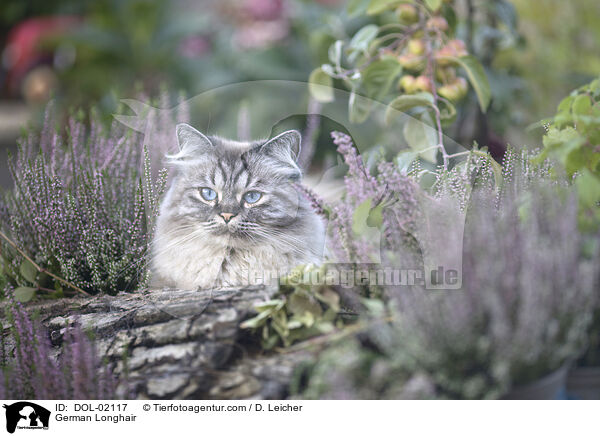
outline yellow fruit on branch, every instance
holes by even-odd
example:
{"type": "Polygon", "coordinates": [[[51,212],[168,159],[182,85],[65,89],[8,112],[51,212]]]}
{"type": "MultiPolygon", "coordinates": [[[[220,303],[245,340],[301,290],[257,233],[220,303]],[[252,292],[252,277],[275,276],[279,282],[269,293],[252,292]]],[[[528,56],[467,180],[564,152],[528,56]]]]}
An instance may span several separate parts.
{"type": "Polygon", "coordinates": [[[449,41],[435,53],[435,58],[439,66],[446,66],[451,65],[452,61],[443,58],[452,57],[460,57],[468,55],[465,43],[461,40],[457,39],[454,39],[449,41]]]}
{"type": "Polygon", "coordinates": [[[422,55],[425,51],[425,44],[423,40],[421,39],[410,39],[407,45],[408,52],[412,54],[418,55],[422,55]]]}
{"type": "Polygon", "coordinates": [[[453,66],[441,67],[439,65],[435,72],[435,76],[437,80],[445,84],[452,82],[456,77],[456,70],[453,66]]]}
{"type": "Polygon", "coordinates": [[[415,84],[416,88],[420,91],[428,92],[432,92],[433,87],[431,79],[428,77],[423,75],[419,75],[415,80],[415,84]]]}
{"type": "Polygon", "coordinates": [[[416,85],[416,78],[411,75],[405,75],[400,78],[400,79],[398,83],[399,87],[403,90],[408,94],[412,94],[417,92],[419,90],[418,89],[416,85]]]}
{"type": "Polygon", "coordinates": [[[462,77],[457,77],[455,81],[455,85],[456,85],[458,89],[460,94],[459,99],[460,99],[464,98],[467,94],[468,90],[468,83],[466,79],[462,77]]]}
{"type": "Polygon", "coordinates": [[[437,93],[441,96],[453,102],[458,101],[465,97],[468,91],[468,84],[466,80],[462,77],[457,77],[453,82],[446,85],[442,86],[437,89],[437,93]]]}
{"type": "Polygon", "coordinates": [[[447,21],[444,17],[440,16],[434,16],[428,20],[426,24],[426,28],[430,30],[438,30],[442,32],[444,32],[448,30],[449,26],[447,21]]]}
{"type": "Polygon", "coordinates": [[[423,57],[409,52],[403,54],[398,57],[398,61],[402,67],[408,70],[415,71],[422,71],[425,65],[425,61],[423,57]]]}
{"type": "Polygon", "coordinates": [[[397,7],[396,12],[397,17],[402,23],[407,24],[412,24],[417,22],[419,18],[418,10],[414,5],[406,4],[402,4],[397,7]]]}

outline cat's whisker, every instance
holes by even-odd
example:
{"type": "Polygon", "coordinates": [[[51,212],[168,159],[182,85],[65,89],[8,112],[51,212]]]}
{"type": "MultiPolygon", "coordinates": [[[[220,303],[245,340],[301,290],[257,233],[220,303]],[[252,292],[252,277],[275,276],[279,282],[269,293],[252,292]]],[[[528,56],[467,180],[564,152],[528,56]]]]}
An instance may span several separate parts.
{"type": "Polygon", "coordinates": [[[136,263],[145,262],[145,263],[139,267],[136,271],[138,275],[142,273],[155,258],[156,257],[167,252],[176,249],[177,245],[182,245],[194,241],[204,235],[200,232],[195,232],[190,234],[185,238],[178,240],[159,252],[150,254],[149,258],[145,257],[141,259],[136,263]]]}
{"type": "Polygon", "coordinates": [[[300,248],[299,244],[303,242],[301,240],[290,235],[285,235],[279,234],[279,235],[273,235],[268,233],[264,231],[254,231],[254,235],[261,236],[274,244],[278,245],[282,245],[287,248],[291,248],[291,251],[297,253],[305,253],[305,249],[300,248]],[[286,238],[280,237],[285,236],[286,238]],[[288,238],[291,240],[286,240],[288,238]],[[279,238],[275,237],[279,236],[279,238]]]}
{"type": "MultiPolygon", "coordinates": [[[[145,254],[139,259],[130,263],[119,271],[118,276],[122,276],[124,272],[128,270],[133,266],[135,266],[143,262],[146,262],[138,268],[136,272],[139,274],[141,270],[145,268],[152,260],[156,253],[151,249],[164,239],[168,239],[182,230],[179,227],[177,230],[161,236],[161,237],[156,238],[149,244],[145,254]]],[[[188,240],[197,233],[199,229],[196,227],[196,230],[191,233],[188,233],[172,240],[161,252],[165,252],[175,247],[176,245],[185,243],[187,238],[188,240]]],[[[195,226],[190,226],[190,228],[194,228],[195,226]]]]}

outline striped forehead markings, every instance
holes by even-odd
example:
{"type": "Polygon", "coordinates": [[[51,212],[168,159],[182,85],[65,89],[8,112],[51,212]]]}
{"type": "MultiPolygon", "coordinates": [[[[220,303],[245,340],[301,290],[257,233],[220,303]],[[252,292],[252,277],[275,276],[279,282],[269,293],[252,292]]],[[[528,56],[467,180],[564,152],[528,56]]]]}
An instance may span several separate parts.
{"type": "Polygon", "coordinates": [[[215,165],[210,170],[208,176],[213,185],[220,188],[234,188],[237,186],[247,188],[253,180],[252,175],[249,170],[249,166],[243,156],[239,157],[235,160],[225,159],[221,159],[217,160],[215,165]]]}
{"type": "Polygon", "coordinates": [[[217,163],[217,167],[215,170],[216,174],[215,177],[215,184],[216,186],[220,186],[224,185],[227,180],[227,172],[223,165],[222,161],[220,159],[217,163]],[[219,171],[216,170],[218,169],[219,171]]]}
{"type": "Polygon", "coordinates": [[[216,187],[216,178],[215,180],[216,172],[216,167],[212,167],[210,174],[210,179],[214,187],[215,185],[216,187]]]}
{"type": "Polygon", "coordinates": [[[236,186],[238,183],[238,181],[246,187],[247,187],[250,179],[249,174],[244,166],[241,166],[237,172],[237,173],[233,175],[232,180],[232,186],[236,186]],[[240,180],[241,177],[241,182],[240,180]]]}

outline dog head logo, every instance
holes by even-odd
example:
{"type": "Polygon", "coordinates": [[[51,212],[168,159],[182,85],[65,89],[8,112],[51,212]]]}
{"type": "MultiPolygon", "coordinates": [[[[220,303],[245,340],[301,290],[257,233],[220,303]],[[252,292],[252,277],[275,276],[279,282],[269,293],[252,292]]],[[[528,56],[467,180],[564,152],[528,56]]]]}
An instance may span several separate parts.
{"type": "Polygon", "coordinates": [[[9,433],[14,433],[17,428],[22,429],[47,429],[49,425],[50,411],[34,403],[24,401],[20,402],[17,402],[10,405],[2,405],[6,410],[6,428],[9,433]]]}

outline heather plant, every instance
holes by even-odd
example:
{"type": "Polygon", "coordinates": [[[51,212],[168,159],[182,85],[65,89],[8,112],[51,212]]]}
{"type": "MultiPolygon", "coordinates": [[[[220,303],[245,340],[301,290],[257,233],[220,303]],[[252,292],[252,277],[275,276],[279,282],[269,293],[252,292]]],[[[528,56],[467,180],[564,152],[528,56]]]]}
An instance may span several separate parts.
{"type": "Polygon", "coordinates": [[[371,168],[367,166],[349,136],[335,131],[331,136],[348,169],[344,178],[345,188],[343,200],[331,205],[325,205],[316,198],[315,203],[329,219],[330,241],[329,240],[330,260],[338,262],[370,263],[379,258],[382,250],[394,251],[403,248],[410,257],[421,256],[418,252],[424,243],[436,241],[433,228],[424,229],[423,224],[434,211],[430,205],[435,204],[434,208],[444,213],[451,212],[444,207],[465,211],[473,188],[482,185],[491,190],[499,189],[503,178],[502,169],[486,152],[476,148],[464,153],[465,160],[455,163],[451,170],[440,166],[434,171],[423,168],[418,160],[409,164],[399,156],[391,163],[380,157],[371,168]],[[369,227],[379,229],[380,238],[373,240],[369,227]],[[428,176],[432,183],[423,181],[428,176]]]}
{"type": "Polygon", "coordinates": [[[482,186],[490,192],[499,191],[501,171],[487,153],[477,149],[469,150],[467,159],[447,171],[442,165],[434,172],[422,168],[417,161],[407,167],[400,165],[400,161],[388,162],[381,157],[371,166],[366,165],[350,137],[340,132],[332,132],[333,141],[347,168],[344,178],[345,191],[342,200],[329,205],[308,188],[299,186],[301,191],[328,221],[327,262],[321,269],[308,266],[299,268],[282,281],[283,285],[276,299],[257,306],[258,315],[242,325],[259,331],[264,345],[268,348],[281,344],[287,347],[296,341],[332,331],[336,327],[343,327],[344,321],[355,322],[355,317],[340,317],[340,313],[347,311],[354,315],[361,311],[361,297],[380,299],[385,296],[381,284],[353,282],[346,290],[340,289],[340,283],[328,287],[326,278],[320,285],[309,280],[318,273],[322,277],[335,277],[337,269],[352,270],[365,269],[370,264],[423,270],[428,262],[446,261],[457,252],[441,250],[442,245],[456,246],[462,235],[460,229],[472,189],[482,186]],[[421,182],[426,174],[434,180],[433,184],[425,189],[421,182]],[[435,251],[450,255],[443,259],[434,255],[435,251]],[[447,217],[458,218],[446,226],[447,217]],[[458,231],[453,235],[453,229],[458,225],[458,231]]]}
{"type": "MultiPolygon", "coordinates": [[[[582,230],[589,233],[586,251],[597,249],[598,239],[594,238],[600,226],[600,77],[577,89],[561,101],[553,118],[542,122],[546,130],[543,140],[544,147],[537,157],[537,161],[549,158],[553,159],[558,163],[554,172],[555,177],[566,177],[577,189],[579,205],[579,223],[582,230]]],[[[593,323],[589,331],[589,346],[586,355],[582,357],[581,363],[587,365],[600,365],[600,296],[596,300],[596,309],[593,323]]]]}
{"type": "Polygon", "coordinates": [[[15,300],[12,289],[8,287],[5,291],[6,301],[6,319],[10,326],[8,335],[3,334],[2,343],[2,360],[0,364],[0,398],[41,399],[115,399],[117,395],[116,391],[118,383],[108,366],[102,362],[96,352],[94,344],[78,324],[69,327],[65,333],[61,350],[54,349],[50,342],[47,331],[37,320],[33,320],[24,309],[20,302],[15,300]]]}
{"type": "MultiPolygon", "coordinates": [[[[158,203],[166,182],[166,170],[153,170],[151,161],[156,162],[161,147],[152,150],[152,144],[143,144],[141,135],[130,130],[116,121],[105,127],[92,112],[88,125],[75,116],[71,117],[62,131],[56,129],[50,105],[41,134],[31,132],[21,140],[17,155],[10,159],[10,170],[15,188],[4,193],[0,201],[0,221],[3,277],[16,287],[15,298],[25,302],[40,293],[56,297],[81,293],[89,294],[104,293],[115,294],[120,291],[134,290],[144,285],[146,277],[145,258],[152,235],[155,218],[158,212],[158,203]]],[[[166,126],[164,119],[159,125],[166,126]]]]}
{"type": "MultiPolygon", "coordinates": [[[[463,251],[462,288],[458,290],[427,290],[422,285],[385,287],[384,296],[389,302],[387,312],[367,312],[365,325],[361,331],[334,343],[305,375],[309,382],[302,391],[307,397],[348,398],[389,398],[433,397],[456,398],[497,398],[507,393],[510,388],[531,382],[573,361],[583,350],[597,295],[598,253],[582,256],[585,236],[580,233],[577,224],[577,200],[574,189],[549,177],[548,169],[532,166],[527,157],[510,151],[505,161],[505,175],[501,189],[487,187],[482,183],[473,190],[467,210],[463,251]]],[[[384,252],[384,263],[397,260],[393,252],[384,252]]]]}

